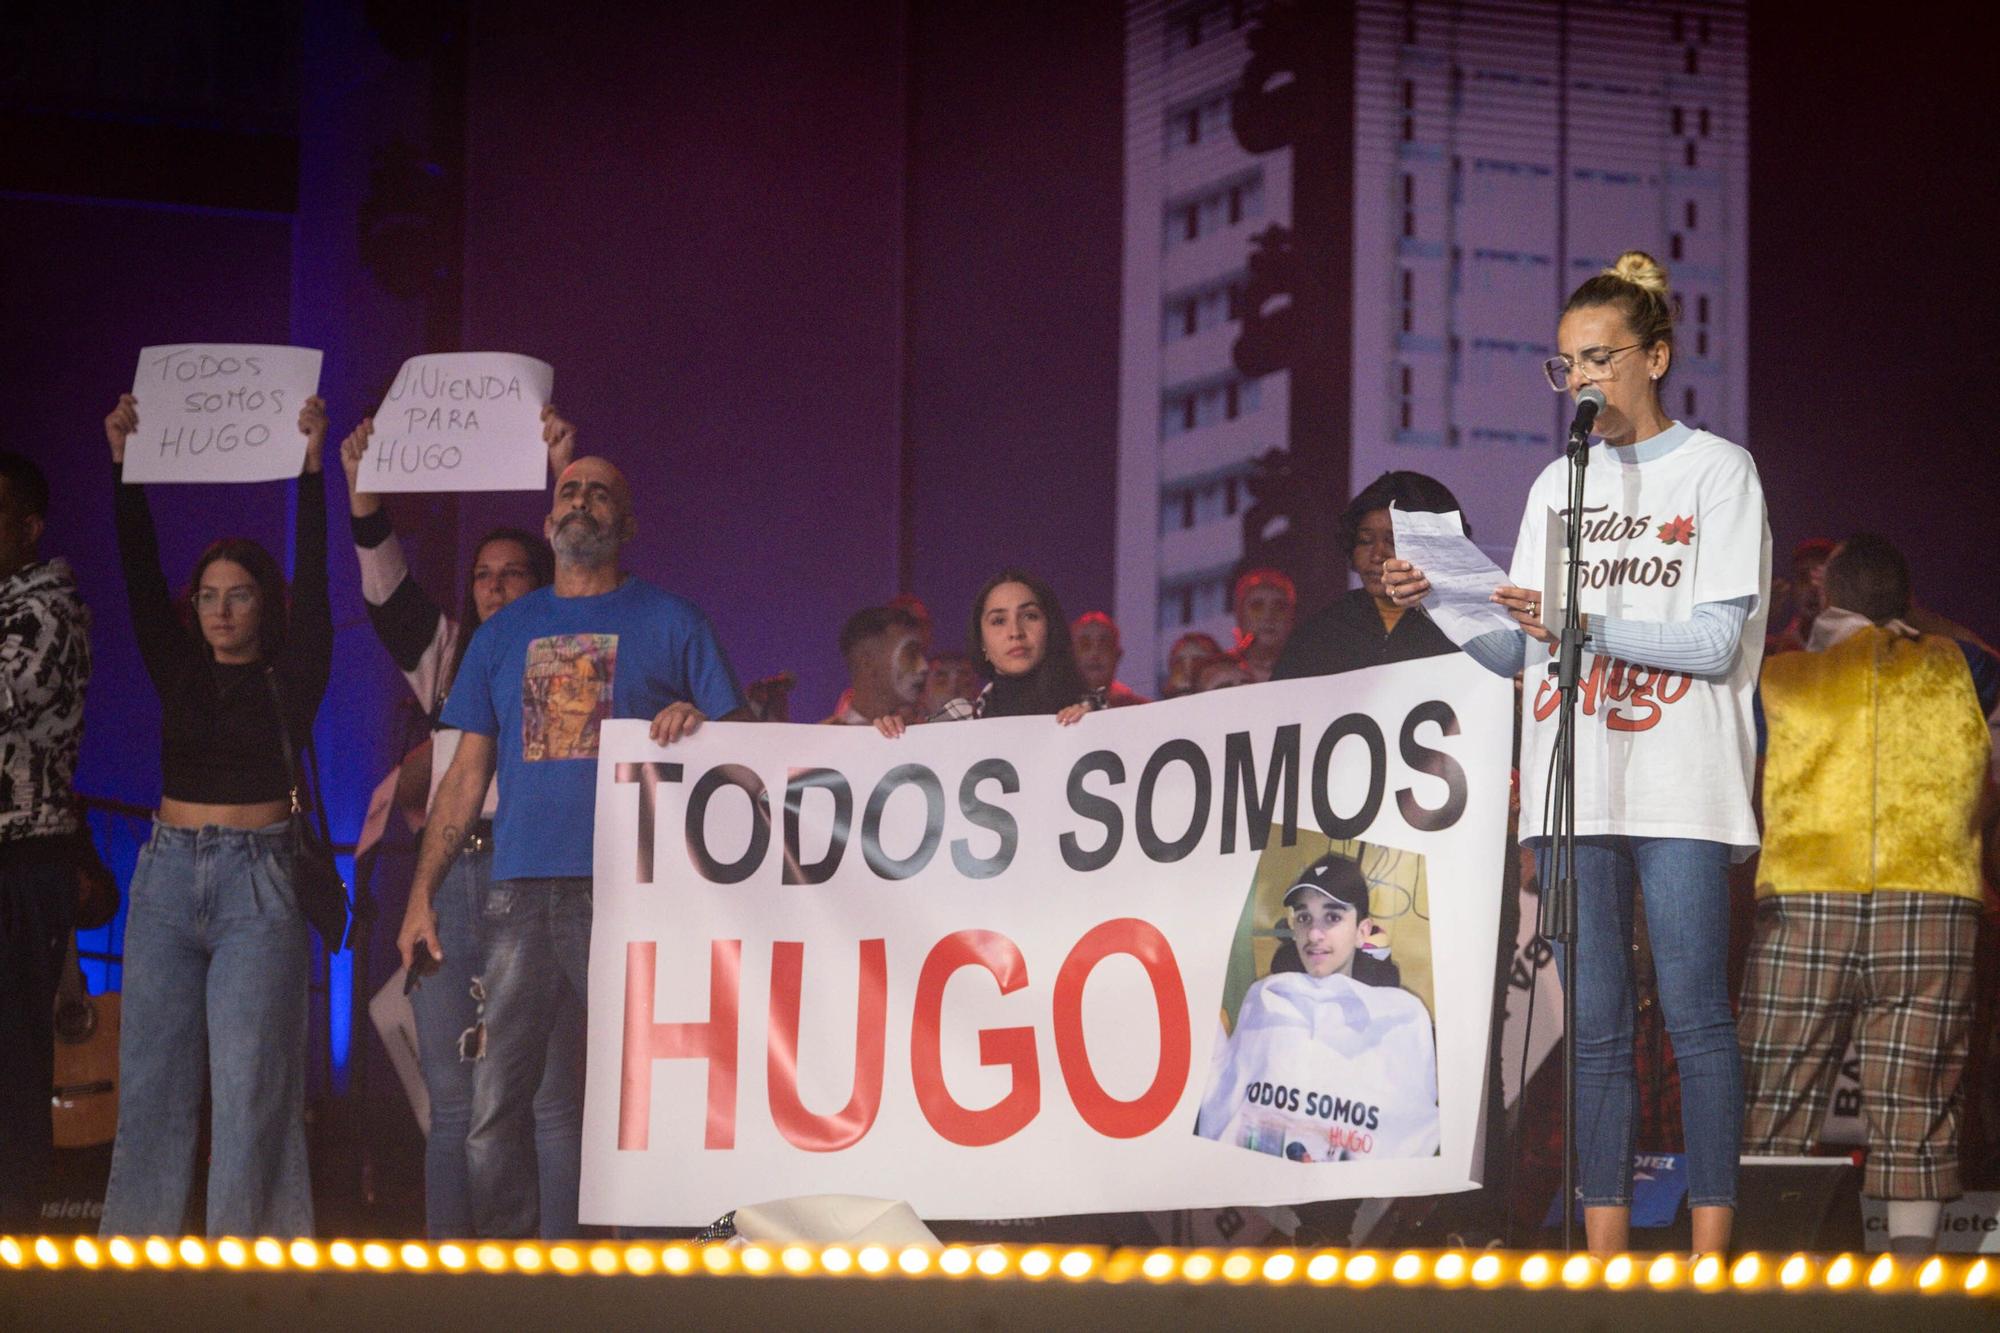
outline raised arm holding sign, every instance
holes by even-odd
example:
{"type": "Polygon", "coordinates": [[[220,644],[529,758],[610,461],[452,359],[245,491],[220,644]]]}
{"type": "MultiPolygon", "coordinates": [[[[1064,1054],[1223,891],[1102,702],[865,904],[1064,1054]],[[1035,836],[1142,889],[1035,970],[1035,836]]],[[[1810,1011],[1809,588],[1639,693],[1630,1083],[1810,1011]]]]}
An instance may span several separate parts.
{"type": "Polygon", "coordinates": [[[305,402],[317,392],[323,354],[317,349],[264,345],[181,344],[142,348],[132,391],[135,412],[145,427],[133,435],[124,456],[122,478],[129,482],[252,482],[297,477],[304,465],[305,439],[295,426],[305,402]]]}
{"type": "Polygon", "coordinates": [[[550,402],[554,371],[547,363],[525,356],[497,353],[446,353],[414,357],[406,361],[372,420],[373,439],[356,482],[360,492],[540,490],[547,484],[543,410],[550,402]]]}

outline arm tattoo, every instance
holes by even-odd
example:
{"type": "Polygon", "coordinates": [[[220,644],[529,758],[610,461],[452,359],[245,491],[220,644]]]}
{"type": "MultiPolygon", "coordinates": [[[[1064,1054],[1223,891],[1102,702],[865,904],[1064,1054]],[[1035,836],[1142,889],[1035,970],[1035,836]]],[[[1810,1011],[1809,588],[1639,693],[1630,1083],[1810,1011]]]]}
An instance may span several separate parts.
{"type": "Polygon", "coordinates": [[[464,840],[465,832],[460,825],[453,823],[428,826],[419,848],[418,862],[410,891],[425,902],[430,902],[451,863],[457,855],[464,840]]]}

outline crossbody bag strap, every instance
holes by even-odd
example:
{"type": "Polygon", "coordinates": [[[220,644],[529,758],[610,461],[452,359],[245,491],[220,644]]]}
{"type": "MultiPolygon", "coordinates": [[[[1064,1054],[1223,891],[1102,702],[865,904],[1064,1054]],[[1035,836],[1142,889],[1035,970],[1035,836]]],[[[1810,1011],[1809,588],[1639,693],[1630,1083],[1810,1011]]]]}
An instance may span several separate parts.
{"type": "Polygon", "coordinates": [[[291,815],[296,816],[303,812],[301,778],[289,730],[289,719],[274,667],[267,665],[264,671],[266,682],[276,707],[280,744],[285,763],[290,792],[291,815]]]}
{"type": "Polygon", "coordinates": [[[323,844],[331,849],[332,843],[315,744],[309,738],[306,748],[307,769],[311,778],[311,803],[323,844]]]}

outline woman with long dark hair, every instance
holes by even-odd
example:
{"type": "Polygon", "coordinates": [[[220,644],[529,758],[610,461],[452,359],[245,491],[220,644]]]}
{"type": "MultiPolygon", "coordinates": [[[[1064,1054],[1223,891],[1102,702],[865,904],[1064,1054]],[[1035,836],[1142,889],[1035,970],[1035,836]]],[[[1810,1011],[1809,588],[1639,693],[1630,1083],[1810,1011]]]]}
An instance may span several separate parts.
{"type": "MultiPolygon", "coordinates": [[[[929,721],[951,721],[993,717],[1052,715],[1064,726],[1103,706],[1102,692],[1089,690],[1077,665],[1069,622],[1054,591],[1044,580],[1012,567],[989,578],[974,601],[968,641],[970,654],[988,682],[975,699],[951,699],[929,721]]],[[[900,717],[886,716],[876,720],[877,729],[887,736],[898,736],[906,729],[900,717]]]]}
{"type": "MultiPolygon", "coordinates": [[[[372,418],[365,418],[340,446],[364,601],[378,636],[403,674],[433,728],[429,742],[405,760],[406,768],[426,767],[426,812],[462,734],[436,724],[467,644],[480,624],[519,596],[552,581],[554,557],[545,539],[519,528],[496,527],[476,544],[458,617],[449,616],[411,576],[380,494],[359,490],[359,471],[372,435],[372,418]]],[[[419,1062],[431,1110],[425,1157],[425,1228],[431,1237],[467,1237],[474,1234],[465,1149],[471,1118],[473,1070],[483,1039],[481,1004],[476,997],[480,960],[479,926],[491,880],[492,844],[491,819],[498,802],[497,782],[489,786],[481,816],[467,836],[434,901],[443,956],[434,973],[418,978],[411,1000],[417,1026],[419,1062]]],[[[545,1240],[576,1235],[580,1170],[583,1014],[566,996],[534,1100],[540,1232],[545,1240]]],[[[574,428],[550,407],[543,411],[544,435],[555,474],[568,465],[574,448],[574,428]]]]}
{"type": "MultiPolygon", "coordinates": [[[[133,875],[124,944],[120,1114],[101,1228],[106,1235],[179,1234],[191,1186],[205,1077],[213,1100],[206,1222],[209,1235],[295,1236],[314,1230],[303,1116],[310,934],[294,893],[287,821],[293,805],[283,745],[305,747],[329,676],[333,635],[326,580],[326,514],[320,461],[327,423],[322,401],[313,396],[297,419],[308,445],[296,495],[295,575],[288,608],[283,572],[268,550],[246,538],[223,538],[204,551],[178,604],[168,591],[146,494],[139,484],[117,484],[117,534],[138,647],[162,707],[162,796],[153,831],[133,875]]],[[[113,463],[122,466],[127,439],[139,426],[136,401],[126,394],[104,421],[113,463]]]]}
{"type": "MultiPolygon", "coordinates": [[[[1755,746],[1753,711],[1769,592],[1770,536],[1757,466],[1743,448],[1669,417],[1659,393],[1674,358],[1673,307],[1664,270],[1643,252],[1631,252],[1575,289],[1559,318],[1556,355],[1542,367],[1551,387],[1574,396],[1591,386],[1603,392],[1594,458],[1586,473],[1578,590],[1585,649],[1577,717],[1575,801],[1579,922],[1574,974],[1563,979],[1576,988],[1577,1145],[1586,1234],[1594,1253],[1627,1248],[1637,1093],[1631,965],[1636,887],[1641,883],[1662,1008],[1680,1077],[1694,1247],[1701,1252],[1726,1251],[1732,1231],[1743,1107],[1740,1055],[1727,980],[1730,864],[1754,853],[1760,838],[1750,802],[1755,746]]],[[[1544,804],[1559,718],[1554,682],[1545,671],[1561,621],[1539,591],[1550,515],[1568,506],[1568,462],[1558,456],[1531,487],[1507,582],[1491,595],[1521,627],[1483,635],[1462,646],[1486,667],[1508,676],[1529,667],[1522,714],[1520,833],[1549,881],[1551,849],[1544,804]]],[[[1399,606],[1412,607],[1430,590],[1421,570],[1397,558],[1383,562],[1383,582],[1399,606]]]]}

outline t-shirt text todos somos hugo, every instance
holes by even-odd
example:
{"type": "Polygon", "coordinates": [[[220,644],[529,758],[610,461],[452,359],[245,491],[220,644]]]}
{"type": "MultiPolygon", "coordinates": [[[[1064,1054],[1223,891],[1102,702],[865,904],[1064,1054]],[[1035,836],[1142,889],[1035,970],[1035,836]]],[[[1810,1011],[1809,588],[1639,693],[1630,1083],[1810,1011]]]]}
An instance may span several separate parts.
{"type": "MultiPolygon", "coordinates": [[[[1697,604],[1754,597],[1731,665],[1715,676],[1695,676],[1586,652],[1580,681],[1577,742],[1576,827],[1578,834],[1695,838],[1730,844],[1742,859],[1759,843],[1751,805],[1755,749],[1753,705],[1768,612],[1771,538],[1758,471],[1747,451],[1708,432],[1676,424],[1655,440],[1683,437],[1662,456],[1630,463],[1608,448],[1593,448],[1585,478],[1579,606],[1586,615],[1668,623],[1689,621],[1697,604]]],[[[1545,646],[1529,640],[1524,681],[1520,837],[1543,835],[1544,800],[1557,727],[1558,695],[1545,646]]],[[[1530,490],[1509,574],[1515,585],[1537,589],[1543,583],[1548,515],[1567,508],[1567,461],[1550,462],[1530,490]]],[[[1558,590],[1542,589],[1553,619],[1558,590]]]]}

